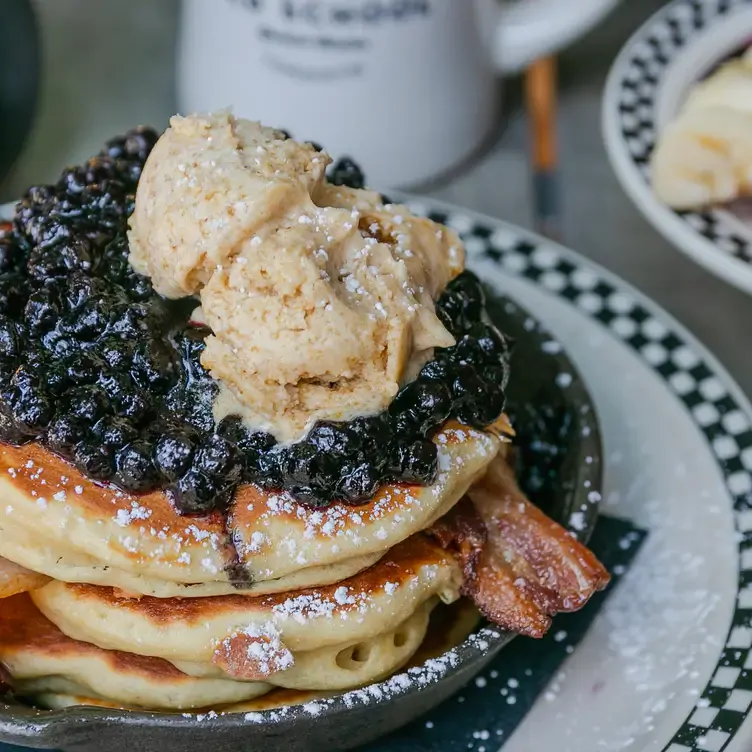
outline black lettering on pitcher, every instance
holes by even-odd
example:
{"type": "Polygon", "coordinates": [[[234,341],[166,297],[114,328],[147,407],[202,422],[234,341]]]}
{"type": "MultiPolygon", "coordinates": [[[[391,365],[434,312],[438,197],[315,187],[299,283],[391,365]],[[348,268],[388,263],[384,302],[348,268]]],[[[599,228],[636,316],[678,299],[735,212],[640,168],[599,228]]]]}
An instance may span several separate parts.
{"type": "Polygon", "coordinates": [[[245,9],[251,11],[257,11],[263,9],[264,0],[229,0],[230,3],[234,5],[240,5],[245,9]]]}
{"type": "MultiPolygon", "coordinates": [[[[330,2],[323,0],[274,0],[283,20],[320,27],[326,24],[341,26],[360,23],[373,25],[387,22],[408,20],[412,18],[427,17],[431,12],[431,0],[349,0],[334,0],[330,2]]],[[[232,3],[250,11],[259,11],[268,7],[269,0],[228,0],[232,3]]]]}

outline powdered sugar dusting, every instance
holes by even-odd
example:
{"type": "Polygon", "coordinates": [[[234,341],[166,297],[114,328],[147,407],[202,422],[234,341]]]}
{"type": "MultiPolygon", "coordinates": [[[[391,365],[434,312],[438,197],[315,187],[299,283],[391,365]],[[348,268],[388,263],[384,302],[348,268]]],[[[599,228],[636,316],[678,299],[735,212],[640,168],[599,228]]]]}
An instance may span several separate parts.
{"type": "Polygon", "coordinates": [[[343,705],[347,708],[370,705],[376,702],[387,702],[407,693],[441,680],[449,672],[461,663],[461,652],[466,651],[470,653],[464,660],[472,660],[472,655],[485,654],[489,649],[507,636],[492,628],[482,628],[476,633],[470,636],[461,647],[451,650],[436,658],[428,660],[424,664],[396,674],[384,681],[331,698],[319,698],[315,701],[266,711],[245,713],[244,721],[256,724],[276,723],[304,716],[316,718],[331,709],[343,705]]]}
{"type": "Polygon", "coordinates": [[[268,677],[278,672],[286,670],[294,665],[294,658],[291,652],[283,643],[280,631],[274,623],[270,621],[262,624],[252,624],[235,631],[225,639],[221,641],[217,649],[217,653],[235,666],[249,667],[257,677],[268,677]]]}

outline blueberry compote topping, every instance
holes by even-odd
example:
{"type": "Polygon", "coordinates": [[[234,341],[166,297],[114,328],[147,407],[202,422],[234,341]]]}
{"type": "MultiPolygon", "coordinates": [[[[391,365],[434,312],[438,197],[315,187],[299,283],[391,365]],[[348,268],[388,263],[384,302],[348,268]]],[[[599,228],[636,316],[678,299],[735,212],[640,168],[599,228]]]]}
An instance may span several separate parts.
{"type": "MultiPolygon", "coordinates": [[[[0,439],[15,444],[39,440],[90,477],[137,493],[165,488],[181,514],[201,514],[226,507],[239,483],[250,480],[267,489],[286,489],[301,503],[323,507],[338,499],[355,505],[369,499],[385,481],[430,485],[437,475],[437,449],[430,436],[451,416],[470,426],[484,427],[498,418],[504,407],[509,354],[503,336],[484,320],[484,294],[477,277],[466,271],[450,283],[436,306],[442,321],[458,340],[455,347],[438,351],[416,379],[404,387],[384,413],[341,423],[318,422],[303,441],[280,447],[269,434],[249,431],[235,415],[215,425],[211,407],[218,388],[199,361],[209,329],[188,322],[197,300],[167,301],[154,292],[148,279],[135,273],[128,263],[127,218],[132,210],[137,182],[157,135],[152,129],[139,128],[108,142],[102,152],[82,166],[65,170],[57,184],[31,188],[19,203],[13,223],[0,233],[0,439]]],[[[341,160],[329,176],[337,184],[361,188],[364,176],[353,160],[341,160]]]]}

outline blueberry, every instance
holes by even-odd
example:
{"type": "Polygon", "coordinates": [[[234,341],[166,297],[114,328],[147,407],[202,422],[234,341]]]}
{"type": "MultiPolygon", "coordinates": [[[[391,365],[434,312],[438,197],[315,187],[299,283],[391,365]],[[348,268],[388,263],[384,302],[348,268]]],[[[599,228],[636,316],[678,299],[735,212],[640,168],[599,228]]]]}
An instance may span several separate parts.
{"type": "Polygon", "coordinates": [[[81,167],[71,167],[64,170],[58,182],[58,187],[65,191],[72,193],[79,193],[83,190],[87,183],[87,179],[86,170],[81,167]]]}
{"type": "Polygon", "coordinates": [[[0,388],[4,388],[8,386],[16,369],[16,364],[12,361],[0,360],[0,388]]]}
{"type": "Polygon", "coordinates": [[[236,415],[229,415],[222,419],[217,426],[217,433],[234,443],[243,453],[255,455],[268,450],[275,446],[276,442],[273,436],[267,433],[259,431],[253,431],[247,428],[240,417],[236,415]]]}
{"type": "Polygon", "coordinates": [[[346,424],[328,421],[321,421],[316,423],[307,437],[306,441],[315,451],[331,455],[346,455],[352,446],[352,436],[346,424]]]}
{"type": "Polygon", "coordinates": [[[187,422],[200,431],[207,432],[213,430],[215,422],[212,411],[212,402],[219,388],[215,381],[207,377],[199,382],[192,382],[185,392],[185,409],[184,416],[187,422]]]}
{"type": "Polygon", "coordinates": [[[108,140],[106,143],[102,153],[114,159],[122,158],[126,155],[125,144],[126,140],[124,136],[118,136],[108,140]]]}
{"type": "Polygon", "coordinates": [[[65,456],[69,456],[76,445],[89,433],[89,429],[83,422],[67,413],[63,413],[55,418],[49,425],[46,436],[46,440],[51,449],[65,456]]]}
{"type": "Polygon", "coordinates": [[[485,390],[485,384],[483,380],[472,366],[468,365],[456,365],[454,376],[450,385],[453,400],[455,404],[455,409],[461,407],[468,403],[472,403],[475,399],[481,399],[485,390]]]}
{"type": "Polygon", "coordinates": [[[313,507],[324,507],[329,505],[332,500],[322,489],[309,485],[293,485],[288,488],[290,494],[300,503],[313,507]]]}
{"type": "Polygon", "coordinates": [[[67,376],[66,370],[59,361],[54,361],[51,365],[45,363],[39,366],[40,372],[44,371],[44,378],[49,392],[56,397],[60,397],[71,385],[67,376]]]}
{"type": "Polygon", "coordinates": [[[216,479],[210,478],[194,468],[190,468],[168,492],[177,510],[182,514],[206,514],[218,508],[224,508],[230,500],[235,486],[219,484],[216,479]]]}
{"type": "Polygon", "coordinates": [[[477,366],[481,364],[498,365],[506,362],[509,354],[506,341],[499,331],[494,326],[481,322],[477,322],[470,327],[469,332],[458,341],[453,353],[453,359],[464,361],[477,366]]]}
{"type": "Polygon", "coordinates": [[[445,384],[449,382],[452,376],[452,366],[447,360],[441,359],[435,359],[426,364],[420,371],[419,378],[423,380],[433,380],[445,384]]]}
{"type": "Polygon", "coordinates": [[[485,304],[485,294],[477,277],[469,271],[464,271],[453,280],[449,284],[439,300],[436,308],[437,314],[444,324],[453,334],[458,335],[467,330],[474,323],[480,320],[485,304]]]}
{"type": "Polygon", "coordinates": [[[357,454],[375,455],[383,452],[391,437],[391,432],[386,413],[377,415],[355,418],[346,425],[349,438],[349,446],[357,454]]]}
{"type": "Polygon", "coordinates": [[[283,471],[283,478],[286,486],[299,485],[310,485],[317,477],[317,450],[310,444],[302,442],[280,450],[281,457],[280,461],[283,471]]]}
{"type": "Polygon", "coordinates": [[[0,237],[0,272],[16,271],[25,262],[24,254],[17,240],[11,234],[5,234],[0,237]]]}
{"type": "Polygon", "coordinates": [[[174,336],[174,345],[180,356],[183,368],[189,378],[205,378],[207,375],[205,370],[200,363],[200,358],[205,348],[205,338],[211,334],[211,330],[207,327],[190,327],[174,336]]]}
{"type": "Polygon", "coordinates": [[[372,499],[378,489],[381,479],[373,467],[366,462],[355,466],[343,466],[342,471],[342,476],[337,488],[338,495],[345,501],[352,504],[364,503],[372,499]]]}
{"type": "Polygon", "coordinates": [[[40,435],[48,423],[53,413],[53,409],[49,401],[41,390],[20,392],[14,389],[9,395],[8,404],[9,414],[12,418],[18,431],[23,435],[36,437],[40,435]]]}
{"type": "Polygon", "coordinates": [[[0,440],[15,445],[20,445],[32,439],[19,430],[11,415],[7,410],[6,406],[0,402],[0,440]]]}
{"type": "Polygon", "coordinates": [[[110,401],[107,394],[102,388],[95,386],[84,386],[72,389],[66,396],[66,401],[68,402],[70,413],[74,416],[91,425],[104,416],[110,410],[110,401]]]}
{"type": "Polygon", "coordinates": [[[40,434],[50,421],[54,412],[49,395],[40,379],[33,375],[27,366],[22,365],[16,370],[11,379],[9,387],[3,394],[2,401],[6,404],[7,410],[14,420],[19,431],[29,436],[36,436],[40,434]]]}
{"type": "Polygon", "coordinates": [[[62,331],[61,322],[59,319],[55,326],[50,330],[44,333],[40,340],[42,347],[57,357],[61,357],[74,351],[79,349],[80,344],[76,338],[71,335],[67,335],[62,331]]]}
{"type": "Polygon", "coordinates": [[[76,270],[89,270],[92,264],[91,247],[90,242],[85,237],[63,237],[55,245],[43,246],[39,245],[30,253],[27,267],[30,275],[39,282],[65,276],[76,270]]]}
{"type": "Polygon", "coordinates": [[[447,387],[439,381],[420,379],[403,388],[390,406],[389,411],[397,436],[419,434],[424,435],[429,431],[444,422],[450,414],[452,406],[452,397],[447,387]]]}
{"type": "Polygon", "coordinates": [[[59,316],[59,303],[57,294],[53,289],[43,288],[32,293],[29,297],[24,310],[24,320],[31,333],[35,335],[48,331],[53,327],[59,316]]]}
{"type": "Polygon", "coordinates": [[[76,465],[85,475],[95,479],[108,479],[112,477],[113,471],[113,456],[111,450],[97,442],[92,443],[87,440],[82,440],[74,447],[73,454],[73,458],[76,465]]]}
{"type": "Polygon", "coordinates": [[[230,441],[216,434],[212,434],[204,438],[199,444],[193,458],[192,467],[210,477],[222,478],[225,482],[240,478],[241,464],[237,449],[230,441]]]}
{"type": "Polygon", "coordinates": [[[465,402],[457,412],[457,417],[462,423],[479,428],[483,428],[499,418],[504,409],[505,403],[505,393],[503,387],[486,382],[483,392],[474,400],[465,402]]]}
{"type": "Polygon", "coordinates": [[[74,310],[86,303],[90,301],[99,301],[105,296],[107,289],[105,284],[99,279],[95,277],[90,277],[81,272],[75,272],[66,279],[62,294],[62,300],[69,310],[74,310]]]}
{"type": "Polygon", "coordinates": [[[89,159],[83,172],[84,176],[83,184],[78,192],[82,193],[88,188],[95,184],[102,184],[108,181],[112,181],[118,179],[115,160],[108,156],[98,156],[89,159]]]}
{"type": "Polygon", "coordinates": [[[263,488],[270,490],[280,489],[284,486],[283,475],[283,470],[281,462],[283,455],[280,450],[273,450],[261,453],[258,457],[255,463],[255,474],[251,475],[252,480],[263,488]]]}
{"type": "Polygon", "coordinates": [[[137,273],[133,272],[127,275],[123,282],[126,289],[131,298],[138,301],[145,301],[152,297],[155,293],[151,282],[148,277],[143,276],[137,273]]]}
{"type": "Polygon", "coordinates": [[[61,364],[65,371],[65,375],[68,381],[76,385],[91,383],[96,382],[104,367],[104,362],[95,352],[89,351],[78,351],[69,355],[62,359],[61,364]]]}
{"type": "Polygon", "coordinates": [[[157,468],[168,480],[174,482],[187,470],[191,462],[194,448],[193,442],[187,433],[173,431],[162,435],[157,439],[154,450],[154,460],[157,468]]]}
{"type": "Polygon", "coordinates": [[[7,315],[0,314],[0,358],[9,359],[13,359],[17,358],[20,352],[20,345],[17,326],[7,315]]]}
{"type": "Polygon", "coordinates": [[[151,339],[147,339],[135,345],[132,362],[132,372],[137,383],[147,389],[164,389],[174,382],[175,378],[174,352],[162,341],[151,339]]]}
{"type": "Polygon", "coordinates": [[[76,250],[76,239],[69,223],[50,214],[40,216],[33,219],[28,223],[29,237],[34,247],[30,252],[27,262],[27,270],[36,279],[41,282],[48,278],[47,271],[52,270],[55,277],[61,276],[67,268],[77,268],[78,254],[76,250]],[[60,268],[61,257],[54,252],[53,246],[68,247],[63,256],[74,265],[60,268]],[[70,247],[72,243],[74,247],[72,251],[70,247]]]}
{"type": "Polygon", "coordinates": [[[363,173],[359,166],[355,161],[348,157],[343,157],[337,161],[331,169],[327,177],[330,183],[355,189],[363,189],[365,185],[365,178],[363,173]]]}
{"type": "Polygon", "coordinates": [[[133,357],[133,350],[134,344],[130,341],[121,339],[116,336],[104,337],[99,343],[98,351],[105,363],[114,371],[124,371],[129,367],[133,357]]]}
{"type": "Polygon", "coordinates": [[[84,303],[75,310],[63,318],[61,325],[61,331],[80,340],[90,340],[98,336],[108,327],[108,316],[100,301],[91,300],[84,303]]]}
{"type": "Polygon", "coordinates": [[[118,483],[128,490],[141,492],[151,490],[157,487],[159,483],[159,472],[152,460],[152,446],[144,441],[138,440],[130,443],[121,448],[115,455],[116,478],[118,483]]]}
{"type": "Polygon", "coordinates": [[[406,445],[402,445],[397,449],[396,464],[399,469],[399,481],[422,485],[429,485],[434,482],[438,469],[438,454],[436,445],[426,440],[419,440],[406,445]]]}
{"type": "Polygon", "coordinates": [[[20,274],[11,272],[0,274],[0,310],[7,315],[15,317],[23,311],[28,297],[28,285],[27,280],[20,274]]]}
{"type": "Polygon", "coordinates": [[[148,333],[149,327],[146,321],[149,311],[144,305],[134,305],[122,304],[113,307],[110,316],[111,323],[107,331],[112,334],[117,334],[123,337],[135,340],[139,339],[148,333]]]}
{"type": "Polygon", "coordinates": [[[118,414],[122,417],[127,418],[135,423],[139,423],[149,415],[152,409],[152,404],[148,393],[131,384],[118,380],[117,387],[112,396],[118,414]]]}
{"type": "Polygon", "coordinates": [[[158,140],[158,136],[155,130],[149,127],[140,126],[131,130],[126,134],[125,147],[125,152],[128,157],[139,160],[141,162],[145,162],[151,151],[158,140]]]}
{"type": "Polygon", "coordinates": [[[114,416],[105,416],[98,421],[94,426],[92,430],[95,436],[99,437],[103,444],[114,449],[118,449],[134,441],[138,438],[138,431],[128,420],[114,416]]]}

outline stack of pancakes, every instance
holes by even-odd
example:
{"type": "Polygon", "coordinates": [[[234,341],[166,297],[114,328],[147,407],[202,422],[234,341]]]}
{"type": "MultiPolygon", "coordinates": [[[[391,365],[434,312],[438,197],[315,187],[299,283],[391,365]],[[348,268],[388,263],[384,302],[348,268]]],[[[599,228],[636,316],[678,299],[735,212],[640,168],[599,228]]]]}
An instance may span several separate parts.
{"type": "Polygon", "coordinates": [[[241,707],[277,687],[325,694],[363,686],[388,676],[409,661],[423,642],[433,608],[467,595],[483,615],[505,628],[538,637],[548,629],[552,614],[579,608],[609,577],[590,552],[521,496],[507,464],[505,446],[499,435],[449,423],[434,438],[439,454],[439,476],[432,486],[384,486],[368,504],[355,507],[336,503],[321,510],[298,504],[286,492],[272,493],[247,484],[238,490],[229,514],[194,518],[177,515],[163,491],[139,496],[93,482],[38,444],[0,447],[0,631],[0,670],[14,693],[49,708],[84,703],[139,709],[176,710],[241,707]]]}

